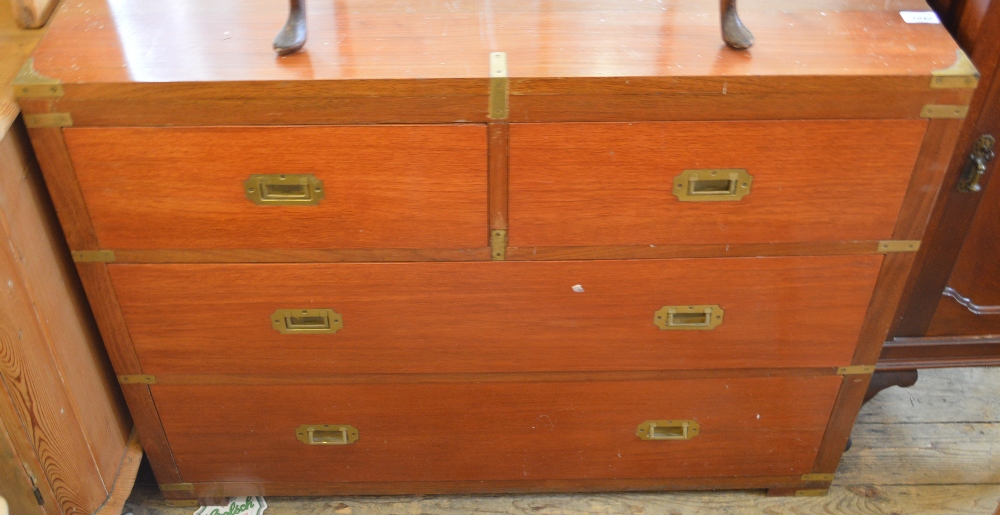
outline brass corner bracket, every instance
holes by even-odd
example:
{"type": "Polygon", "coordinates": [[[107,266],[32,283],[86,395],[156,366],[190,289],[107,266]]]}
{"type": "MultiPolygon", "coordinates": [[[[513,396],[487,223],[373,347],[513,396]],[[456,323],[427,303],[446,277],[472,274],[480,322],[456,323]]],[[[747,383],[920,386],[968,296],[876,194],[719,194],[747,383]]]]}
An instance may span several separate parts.
{"type": "Polygon", "coordinates": [[[930,87],[934,89],[969,89],[976,88],[979,82],[980,74],[965,52],[960,49],[956,49],[956,61],[950,66],[946,68],[932,71],[932,76],[930,87]]]}
{"type": "Polygon", "coordinates": [[[36,98],[50,98],[63,96],[64,91],[60,80],[39,74],[34,68],[33,63],[33,58],[29,58],[22,67],[13,82],[13,89],[15,98],[29,97],[36,98]]]}

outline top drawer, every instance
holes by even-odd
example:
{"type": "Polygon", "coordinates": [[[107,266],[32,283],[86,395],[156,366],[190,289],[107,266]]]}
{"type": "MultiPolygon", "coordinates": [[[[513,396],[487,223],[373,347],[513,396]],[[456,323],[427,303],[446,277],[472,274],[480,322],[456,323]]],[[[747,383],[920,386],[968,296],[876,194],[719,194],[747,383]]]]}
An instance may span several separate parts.
{"type": "MultiPolygon", "coordinates": [[[[65,138],[101,248],[112,249],[477,248],[487,246],[487,137],[484,125],[447,125],[441,126],[241,127],[179,128],[66,128],[65,138]],[[253,175],[272,175],[277,182],[281,174],[312,175],[321,183],[322,198],[314,205],[259,205],[248,199],[245,182],[253,175]]],[[[276,193],[301,194],[305,191],[280,191],[276,193]]]]}
{"type": "MultiPolygon", "coordinates": [[[[513,124],[510,128],[510,159],[509,244],[514,247],[549,246],[759,243],[889,239],[918,154],[927,121],[923,120],[823,121],[513,124]],[[675,193],[677,178],[686,170],[743,169],[752,176],[747,196],[731,201],[681,201],[675,193]]],[[[707,186],[727,186],[721,181],[707,186]]],[[[720,198],[703,194],[700,199],[720,198]]]]}

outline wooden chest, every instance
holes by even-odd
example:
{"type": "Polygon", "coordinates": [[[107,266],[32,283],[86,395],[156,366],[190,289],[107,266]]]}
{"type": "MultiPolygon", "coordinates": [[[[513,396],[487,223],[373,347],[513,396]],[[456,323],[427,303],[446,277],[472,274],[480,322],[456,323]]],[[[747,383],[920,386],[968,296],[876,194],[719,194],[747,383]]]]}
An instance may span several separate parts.
{"type": "Polygon", "coordinates": [[[748,52],[722,46],[713,2],[576,0],[542,2],[311,2],[311,39],[304,52],[275,58],[269,41],[283,21],[282,1],[76,1],[64,5],[20,81],[18,95],[70,248],[162,490],[174,501],[254,494],[278,495],[765,488],[776,494],[821,494],[832,480],[929,216],[977,74],[940,24],[906,24],[899,11],[926,11],[923,0],[783,0],[747,5],[742,16],[758,38],[748,52]]]}

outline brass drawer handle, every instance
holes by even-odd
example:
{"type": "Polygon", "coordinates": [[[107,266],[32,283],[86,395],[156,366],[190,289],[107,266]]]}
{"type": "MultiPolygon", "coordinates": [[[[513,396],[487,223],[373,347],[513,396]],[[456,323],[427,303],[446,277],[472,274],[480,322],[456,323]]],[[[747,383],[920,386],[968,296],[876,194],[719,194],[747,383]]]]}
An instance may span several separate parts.
{"type": "Polygon", "coordinates": [[[343,317],[339,314],[330,309],[279,309],[271,315],[272,327],[283,334],[333,334],[343,328],[343,317]]]}
{"type": "Polygon", "coordinates": [[[700,431],[700,425],[693,420],[653,420],[644,422],[637,427],[636,433],[639,438],[643,440],[688,440],[698,435],[700,431]]]}
{"type": "Polygon", "coordinates": [[[296,430],[296,436],[299,441],[309,445],[347,445],[356,442],[359,438],[359,434],[358,429],[350,425],[305,425],[299,426],[296,430]]]}
{"type": "Polygon", "coordinates": [[[662,330],[711,330],[722,324],[725,311],[718,305],[691,305],[689,306],[665,306],[654,313],[654,324],[662,330]]]}
{"type": "Polygon", "coordinates": [[[324,196],[323,183],[311,174],[253,174],[244,183],[245,194],[248,199],[258,205],[317,205],[324,196]]]}
{"type": "Polygon", "coordinates": [[[685,170],[674,179],[673,194],[681,201],[737,201],[750,194],[753,178],[745,169],[700,169],[698,170],[685,170]]]}

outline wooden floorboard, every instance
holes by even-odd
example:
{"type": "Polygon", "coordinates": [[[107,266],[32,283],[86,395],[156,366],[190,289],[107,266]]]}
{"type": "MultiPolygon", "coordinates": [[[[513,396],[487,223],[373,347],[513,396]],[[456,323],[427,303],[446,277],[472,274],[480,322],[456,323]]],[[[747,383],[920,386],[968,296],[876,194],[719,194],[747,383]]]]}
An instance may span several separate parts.
{"type": "MultiPolygon", "coordinates": [[[[845,454],[830,493],[826,497],[788,498],[765,497],[763,492],[691,492],[579,495],[518,495],[478,496],[271,498],[266,515],[314,514],[321,515],[383,515],[398,514],[457,515],[461,514],[518,515],[620,514],[629,515],[786,515],[992,515],[1000,502],[1000,368],[986,369],[942,369],[921,371],[917,384],[907,390],[895,387],[885,390],[864,407],[853,432],[854,446],[845,454]]],[[[190,515],[195,509],[167,507],[154,486],[138,485],[123,512],[135,515],[190,515]]]]}

